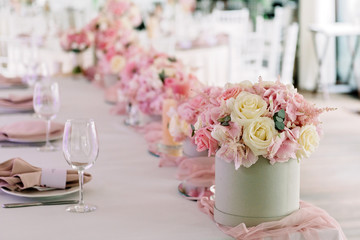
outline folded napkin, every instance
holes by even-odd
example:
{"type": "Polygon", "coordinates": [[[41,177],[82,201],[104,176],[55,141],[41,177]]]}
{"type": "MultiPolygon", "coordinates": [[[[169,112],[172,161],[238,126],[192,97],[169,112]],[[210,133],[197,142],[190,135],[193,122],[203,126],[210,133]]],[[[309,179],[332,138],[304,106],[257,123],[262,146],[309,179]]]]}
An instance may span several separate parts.
{"type": "MultiPolygon", "coordinates": [[[[217,224],[221,231],[235,239],[259,240],[270,236],[275,240],[290,239],[290,234],[298,232],[301,232],[305,240],[320,240],[316,230],[329,229],[334,229],[338,230],[340,239],[345,240],[346,238],[338,222],[333,218],[324,210],[304,201],[300,201],[300,209],[278,221],[265,222],[253,227],[247,228],[244,223],[239,224],[238,226],[232,227],[217,224]]],[[[209,215],[214,221],[214,201],[207,197],[203,197],[198,202],[198,206],[201,211],[209,215]]]]}
{"type": "MultiPolygon", "coordinates": [[[[0,164],[0,187],[5,187],[13,191],[19,191],[37,186],[41,186],[42,178],[42,169],[31,165],[22,159],[20,158],[14,158],[4,162],[0,164]]],[[[79,182],[77,170],[66,170],[66,188],[77,186],[79,182]]],[[[91,175],[87,173],[84,173],[84,183],[88,183],[91,179],[91,175]]]]}
{"type": "Polygon", "coordinates": [[[22,78],[18,77],[7,77],[1,74],[0,75],[0,85],[7,86],[13,86],[24,85],[23,80],[22,82],[22,78]]]}
{"type": "MultiPolygon", "coordinates": [[[[35,142],[38,141],[45,141],[46,135],[46,123],[41,120],[33,120],[29,121],[23,121],[14,123],[4,126],[0,127],[0,140],[9,140],[14,139],[28,141],[30,140],[35,142]]],[[[64,126],[63,124],[55,122],[51,122],[50,138],[59,136],[63,133],[64,126]]]]}
{"type": "Polygon", "coordinates": [[[10,97],[4,98],[0,98],[0,107],[11,109],[20,110],[32,110],[33,108],[33,97],[32,95],[22,96],[12,94],[8,96],[10,97]]]}

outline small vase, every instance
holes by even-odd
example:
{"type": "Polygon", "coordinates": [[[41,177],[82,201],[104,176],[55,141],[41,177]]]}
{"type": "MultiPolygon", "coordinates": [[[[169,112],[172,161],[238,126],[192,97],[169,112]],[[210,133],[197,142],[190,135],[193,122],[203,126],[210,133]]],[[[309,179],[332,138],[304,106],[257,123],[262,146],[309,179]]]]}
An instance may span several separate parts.
{"type": "Polygon", "coordinates": [[[108,88],[113,86],[117,83],[119,79],[118,75],[114,74],[112,74],[108,73],[110,74],[106,74],[103,76],[104,84],[105,88],[108,88]]]}
{"type": "Polygon", "coordinates": [[[264,222],[279,220],[284,217],[299,209],[300,170],[300,165],[297,160],[291,158],[288,162],[280,163],[270,164],[268,159],[260,157],[256,163],[248,168],[242,166],[236,171],[233,162],[229,163],[216,155],[215,166],[215,198],[214,217],[216,222],[223,225],[232,226],[236,226],[241,223],[245,223],[247,227],[254,226],[264,222]]]}
{"type": "Polygon", "coordinates": [[[74,75],[81,74],[83,71],[83,58],[82,53],[78,52],[74,52],[73,55],[74,53],[73,57],[74,55],[73,62],[73,67],[72,72],[74,75]]]}
{"type": "Polygon", "coordinates": [[[196,150],[197,146],[192,142],[190,138],[186,138],[184,142],[183,143],[183,155],[187,157],[199,157],[208,156],[208,152],[207,150],[200,152],[199,152],[196,150]]]}
{"type": "Polygon", "coordinates": [[[132,126],[136,126],[140,125],[140,121],[141,115],[140,111],[137,106],[136,104],[131,104],[133,103],[129,102],[126,109],[127,113],[127,117],[124,122],[126,124],[124,125],[132,126]]]}

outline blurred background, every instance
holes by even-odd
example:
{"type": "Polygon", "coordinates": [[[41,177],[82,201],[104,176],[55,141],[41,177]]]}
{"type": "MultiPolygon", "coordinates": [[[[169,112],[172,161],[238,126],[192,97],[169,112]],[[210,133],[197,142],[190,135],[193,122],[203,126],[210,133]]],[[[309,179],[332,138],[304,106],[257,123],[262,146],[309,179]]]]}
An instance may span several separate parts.
{"type": "MultiPolygon", "coordinates": [[[[142,24],[138,28],[143,44],[154,47],[158,50],[173,53],[198,70],[199,79],[212,85],[222,85],[226,82],[234,82],[245,79],[256,80],[259,75],[268,80],[280,77],[282,81],[295,84],[300,89],[322,92],[339,92],[356,93],[358,88],[357,78],[360,60],[356,58],[356,44],[359,32],[358,28],[360,16],[360,2],[355,0],[215,0],[135,0],[143,18],[142,24]],[[348,28],[345,32],[336,27],[336,23],[345,23],[348,28]]],[[[70,29],[81,29],[98,14],[105,2],[104,0],[80,0],[76,1],[64,0],[60,1],[52,0],[0,0],[0,41],[1,71],[11,74],[19,74],[25,70],[29,61],[34,64],[47,54],[53,55],[52,62],[62,62],[62,70],[67,71],[66,63],[70,61],[60,49],[59,36],[70,29]],[[59,51],[55,59],[54,52],[59,51]],[[23,42],[27,41],[27,48],[23,42]],[[31,46],[29,51],[29,41],[31,46]]]]}

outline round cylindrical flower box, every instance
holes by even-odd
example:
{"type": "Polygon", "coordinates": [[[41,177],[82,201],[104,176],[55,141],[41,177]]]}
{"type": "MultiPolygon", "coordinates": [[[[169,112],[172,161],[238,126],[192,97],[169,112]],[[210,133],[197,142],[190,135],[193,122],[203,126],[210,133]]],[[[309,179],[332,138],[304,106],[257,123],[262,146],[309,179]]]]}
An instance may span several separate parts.
{"type": "Polygon", "coordinates": [[[184,141],[183,144],[183,154],[188,157],[203,157],[208,156],[208,152],[207,150],[200,152],[199,152],[195,149],[197,148],[196,144],[193,143],[190,138],[187,137],[184,141]]]}
{"type": "Polygon", "coordinates": [[[248,168],[241,166],[237,171],[233,162],[228,163],[216,154],[215,163],[215,184],[216,188],[215,193],[215,200],[214,217],[216,222],[223,225],[234,226],[244,222],[248,227],[257,225],[264,222],[279,220],[284,217],[299,209],[300,173],[300,163],[295,159],[291,159],[287,162],[281,163],[270,164],[268,159],[260,157],[256,163],[248,168]]]}

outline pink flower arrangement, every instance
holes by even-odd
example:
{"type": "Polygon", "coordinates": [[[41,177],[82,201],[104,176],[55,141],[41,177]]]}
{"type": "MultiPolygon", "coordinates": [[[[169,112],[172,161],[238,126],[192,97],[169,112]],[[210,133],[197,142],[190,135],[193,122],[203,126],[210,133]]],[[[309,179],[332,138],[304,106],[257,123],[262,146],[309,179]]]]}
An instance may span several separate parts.
{"type": "Polygon", "coordinates": [[[64,34],[60,40],[61,47],[62,47],[64,51],[71,51],[77,53],[79,53],[85,51],[91,44],[91,43],[88,31],[82,30],[77,32],[71,31],[69,32],[64,34]]]}
{"type": "MultiPolygon", "coordinates": [[[[201,106],[201,111],[194,126],[194,139],[198,152],[208,149],[209,155],[216,154],[228,162],[234,162],[236,170],[241,166],[249,167],[255,163],[260,156],[268,159],[272,165],[277,162],[285,162],[291,159],[301,159],[309,156],[318,147],[321,130],[319,116],[323,111],[333,110],[328,108],[318,108],[308,102],[290,85],[285,85],[279,82],[265,82],[260,79],[255,85],[247,81],[238,84],[228,85],[219,93],[209,95],[207,106],[201,106]]],[[[193,122],[188,111],[181,110],[183,117],[193,122]]],[[[180,109],[185,108],[180,105],[180,109]]]]}
{"type": "Polygon", "coordinates": [[[124,71],[120,74],[121,78],[121,89],[130,102],[137,105],[143,113],[151,115],[159,115],[162,110],[162,103],[165,98],[171,98],[175,99],[179,102],[181,102],[188,98],[191,94],[191,89],[197,88],[199,85],[197,78],[192,74],[186,72],[185,67],[182,62],[163,53],[157,53],[153,51],[145,52],[141,55],[138,55],[124,67],[124,71]]]}
{"type": "Polygon", "coordinates": [[[93,33],[94,37],[95,52],[97,60],[96,62],[98,71],[102,74],[119,74],[122,70],[126,63],[139,49],[138,38],[136,33],[134,27],[139,25],[141,22],[141,17],[140,12],[134,3],[128,0],[108,0],[105,4],[103,11],[84,28],[93,33]]]}

